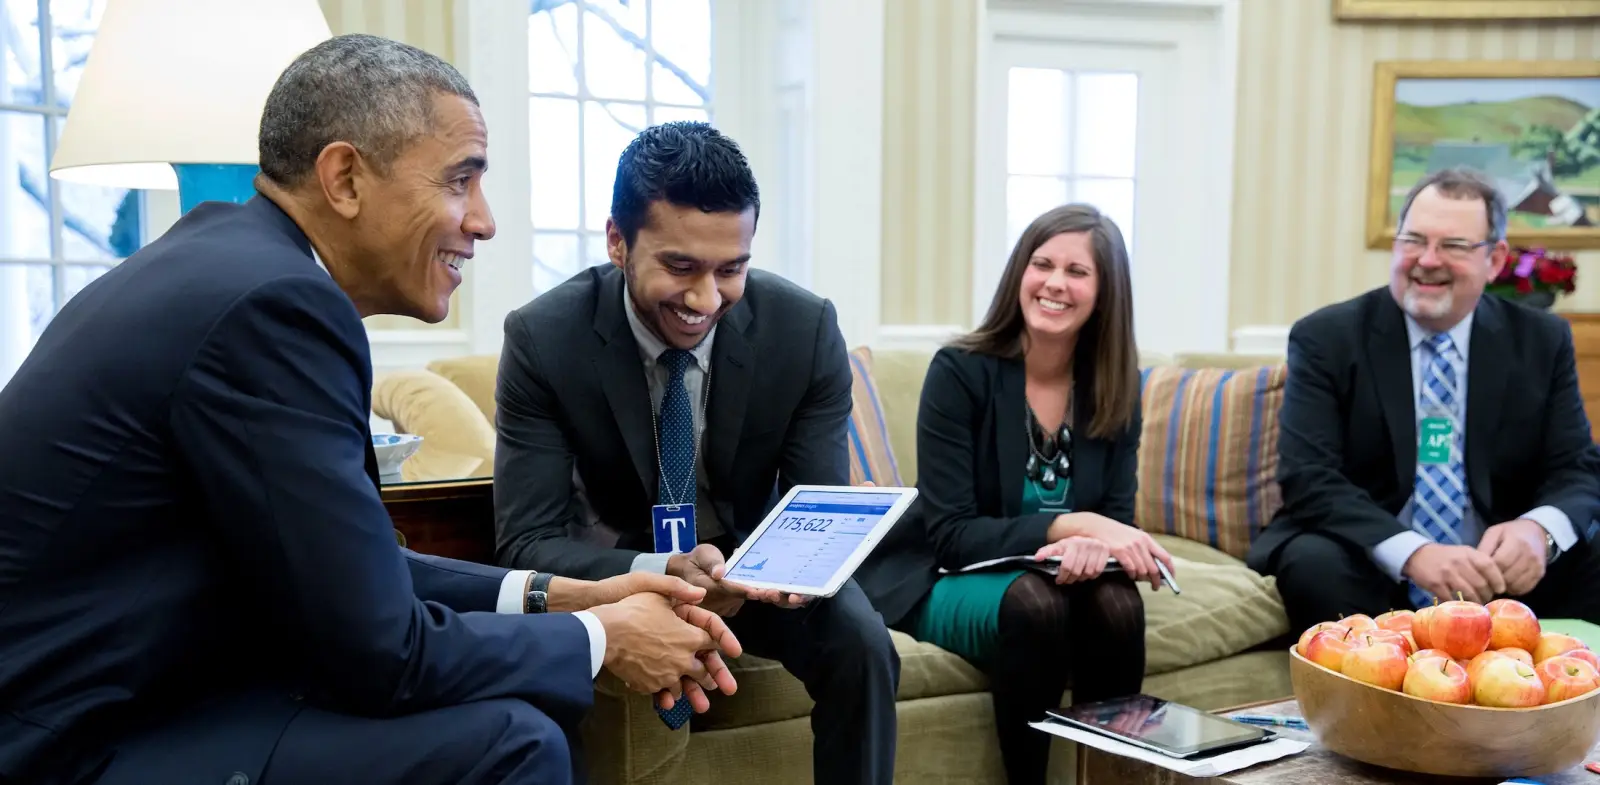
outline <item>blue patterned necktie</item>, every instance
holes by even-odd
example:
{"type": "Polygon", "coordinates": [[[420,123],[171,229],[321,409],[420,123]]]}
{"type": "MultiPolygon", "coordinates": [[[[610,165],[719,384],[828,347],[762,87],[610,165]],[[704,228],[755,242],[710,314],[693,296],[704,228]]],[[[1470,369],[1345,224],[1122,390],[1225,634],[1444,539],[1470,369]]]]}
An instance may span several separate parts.
{"type": "MultiPolygon", "coordinates": [[[[669,370],[668,379],[661,402],[658,427],[658,504],[689,504],[695,502],[695,441],[692,409],[685,384],[685,373],[695,359],[690,351],[669,348],[658,359],[669,370]]],[[[692,716],[692,708],[686,697],[680,697],[671,710],[656,709],[663,721],[674,730],[683,726],[692,716]]],[[[692,549],[696,543],[683,543],[684,547],[692,549]]]]}
{"type": "Polygon", "coordinates": [[[670,373],[660,405],[658,438],[660,470],[657,503],[667,505],[692,504],[695,500],[695,445],[692,409],[685,384],[685,373],[695,359],[688,350],[669,349],[659,357],[670,373]]]}
{"type": "MultiPolygon", "coordinates": [[[[1417,407],[1424,417],[1444,412],[1452,422],[1452,443],[1449,460],[1444,463],[1419,463],[1414,486],[1413,528],[1436,543],[1461,545],[1460,531],[1468,499],[1462,446],[1463,440],[1458,377],[1451,355],[1455,350],[1450,335],[1442,333],[1430,337],[1424,345],[1429,350],[1417,407]]],[[[1412,583],[1409,588],[1410,599],[1419,607],[1432,603],[1433,597],[1412,583]]]]}

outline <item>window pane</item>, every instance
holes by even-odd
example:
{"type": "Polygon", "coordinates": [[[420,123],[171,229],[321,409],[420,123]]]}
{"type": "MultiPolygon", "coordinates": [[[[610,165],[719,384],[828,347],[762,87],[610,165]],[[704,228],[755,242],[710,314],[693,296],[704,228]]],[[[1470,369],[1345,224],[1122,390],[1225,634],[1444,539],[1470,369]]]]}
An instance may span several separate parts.
{"type": "Polygon", "coordinates": [[[51,51],[57,103],[63,106],[69,106],[79,82],[97,29],[104,11],[106,0],[50,0],[50,10],[53,38],[51,51]]]}
{"type": "Polygon", "coordinates": [[[645,99],[646,59],[642,37],[616,30],[597,12],[584,13],[583,48],[582,56],[587,89],[597,97],[641,100],[645,99]],[[632,40],[625,40],[623,35],[629,35],[632,40]]]}
{"type": "Polygon", "coordinates": [[[1074,201],[1092,204],[1113,220],[1121,231],[1131,254],[1134,223],[1135,182],[1130,179],[1085,178],[1077,181],[1075,185],[1074,201]]]}
{"type": "MultiPolygon", "coordinates": [[[[126,189],[91,186],[58,181],[63,218],[61,258],[72,260],[117,260],[130,255],[142,245],[142,203],[137,192],[126,189]]],[[[57,120],[58,127],[64,120],[57,120]]]]}
{"type": "Polygon", "coordinates": [[[81,291],[90,283],[112,268],[106,265],[75,265],[65,265],[63,269],[63,280],[65,287],[63,295],[63,303],[67,302],[81,291]]]}
{"type": "Polygon", "coordinates": [[[578,238],[572,234],[556,234],[534,233],[534,285],[536,293],[546,291],[567,280],[581,268],[578,256],[578,238]]]}
{"type": "MultiPolygon", "coordinates": [[[[634,37],[642,41],[646,35],[646,0],[583,0],[583,5],[587,6],[595,16],[603,17],[602,24],[607,24],[603,19],[608,19],[623,30],[623,35],[634,37]]],[[[591,23],[586,19],[585,24],[591,23]]]]}
{"type": "Polygon", "coordinates": [[[677,121],[693,121],[704,122],[708,121],[708,116],[705,110],[696,108],[665,106],[655,106],[654,111],[654,124],[660,124],[677,121]]]}
{"type": "Polygon", "coordinates": [[[584,255],[583,264],[591,266],[611,263],[609,257],[606,246],[606,236],[602,234],[591,234],[584,234],[583,245],[584,255]]]}
{"type": "Polygon", "coordinates": [[[530,100],[530,142],[532,223],[536,229],[577,229],[579,224],[579,186],[578,101],[549,98],[535,98],[530,100]]]}
{"type": "Polygon", "coordinates": [[[645,126],[645,106],[638,105],[586,102],[584,108],[584,138],[585,228],[594,231],[603,231],[609,215],[616,167],[621,153],[626,146],[645,126]]]}
{"type": "Polygon", "coordinates": [[[45,116],[27,113],[0,112],[0,257],[40,259],[50,258],[51,229],[49,211],[49,182],[46,169],[44,144],[45,116]]]}
{"type": "Polygon", "coordinates": [[[1062,175],[1070,174],[1065,152],[1070,141],[1067,127],[1068,101],[1071,87],[1069,74],[1058,70],[1031,68],[1010,68],[1008,75],[1007,116],[1007,148],[1008,172],[1012,174],[1062,175]]]}
{"type": "Polygon", "coordinates": [[[660,61],[652,65],[654,80],[652,88],[654,100],[667,103],[697,106],[706,103],[708,96],[704,87],[692,87],[678,75],[674,73],[660,61]]]}
{"type": "MultiPolygon", "coordinates": [[[[31,348],[54,314],[54,284],[51,264],[10,264],[0,263],[0,356],[19,347],[31,348]]],[[[19,355],[11,359],[21,360],[19,355]]]]}
{"type": "Polygon", "coordinates": [[[1007,179],[1007,231],[1006,246],[1002,252],[1008,254],[1020,235],[1032,221],[1045,212],[1066,203],[1068,192],[1067,181],[1061,178],[1047,177],[1012,176],[1007,179]]]}
{"type": "Polygon", "coordinates": [[[43,64],[40,55],[37,4],[26,0],[4,0],[0,5],[0,51],[4,59],[0,66],[4,71],[5,78],[0,81],[0,102],[24,105],[40,105],[43,101],[40,73],[43,64]]]}
{"type": "Polygon", "coordinates": [[[575,70],[577,62],[577,7],[571,4],[564,4],[556,8],[531,14],[528,21],[529,49],[529,75],[530,91],[537,93],[557,93],[575,95],[577,90],[575,70]]]}
{"type": "Polygon", "coordinates": [[[676,89],[686,90],[700,98],[692,103],[702,103],[709,94],[712,43],[709,0],[652,0],[652,44],[659,59],[676,67],[682,77],[673,77],[670,69],[659,69],[656,74],[655,95],[656,100],[691,103],[679,98],[669,98],[667,94],[675,90],[672,81],[680,82],[676,89]]]}
{"type": "Polygon", "coordinates": [[[1076,147],[1075,152],[1076,174],[1118,177],[1133,177],[1135,173],[1135,151],[1137,120],[1138,75],[1130,73],[1114,74],[1081,74],[1077,76],[1076,147]]]}

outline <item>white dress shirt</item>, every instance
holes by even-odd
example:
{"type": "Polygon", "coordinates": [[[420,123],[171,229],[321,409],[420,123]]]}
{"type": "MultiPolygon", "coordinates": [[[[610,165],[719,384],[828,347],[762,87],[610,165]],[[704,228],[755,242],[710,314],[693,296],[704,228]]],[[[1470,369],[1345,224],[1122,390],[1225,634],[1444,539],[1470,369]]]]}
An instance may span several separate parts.
{"type": "MultiPolygon", "coordinates": [[[[496,612],[507,614],[524,612],[526,592],[531,570],[511,570],[503,577],[496,605],[496,612]]],[[[604,627],[593,614],[586,611],[579,611],[572,614],[583,624],[589,636],[592,677],[596,677],[603,663],[606,646],[606,639],[604,627]]],[[[327,267],[313,248],[312,253],[314,261],[324,272],[328,272],[327,267]]]]}
{"type": "MultiPolygon", "coordinates": [[[[1376,564],[1395,581],[1403,580],[1401,571],[1409,558],[1422,546],[1435,543],[1432,539],[1417,531],[1413,523],[1414,499],[1409,499],[1398,515],[1400,522],[1413,529],[1390,537],[1377,545],[1371,555],[1376,564]]],[[[1469,351],[1473,314],[1469,314],[1448,332],[1457,354],[1455,364],[1457,399],[1457,416],[1463,429],[1460,445],[1465,455],[1465,419],[1467,410],[1469,351]]],[[[1431,360],[1423,344],[1433,335],[1406,313],[1405,318],[1410,351],[1413,409],[1420,396],[1427,363],[1431,360]]],[[[1520,516],[1535,521],[1551,534],[1559,550],[1564,552],[1577,542],[1577,533],[1568,516],[1555,506],[1540,506],[1520,516]]],[[[1470,489],[1458,531],[1463,544],[1475,546],[1480,541],[1485,529],[1481,521],[1477,520],[1471,501],[1470,489]]],[[[1420,430],[1420,412],[1417,424],[1420,430]]]]}

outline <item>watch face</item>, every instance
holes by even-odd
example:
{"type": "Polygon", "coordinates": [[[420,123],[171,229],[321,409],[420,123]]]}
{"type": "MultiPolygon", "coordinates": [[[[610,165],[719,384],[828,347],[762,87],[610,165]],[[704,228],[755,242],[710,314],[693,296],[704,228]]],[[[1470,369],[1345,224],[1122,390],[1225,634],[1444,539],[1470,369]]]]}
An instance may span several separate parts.
{"type": "Polygon", "coordinates": [[[525,613],[542,613],[546,612],[547,602],[547,596],[545,592],[539,591],[528,592],[525,603],[525,613]]]}

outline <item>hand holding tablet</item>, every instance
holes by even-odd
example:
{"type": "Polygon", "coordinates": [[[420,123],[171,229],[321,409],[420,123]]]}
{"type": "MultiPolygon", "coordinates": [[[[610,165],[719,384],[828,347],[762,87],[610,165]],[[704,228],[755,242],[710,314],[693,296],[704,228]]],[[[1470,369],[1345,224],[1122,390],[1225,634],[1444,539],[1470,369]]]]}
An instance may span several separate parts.
{"type": "Polygon", "coordinates": [[[788,603],[807,598],[833,596],[910,506],[918,492],[913,488],[858,486],[794,486],[730,558],[723,573],[724,580],[757,591],[786,594],[788,603]]]}

